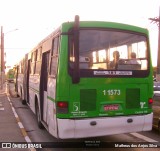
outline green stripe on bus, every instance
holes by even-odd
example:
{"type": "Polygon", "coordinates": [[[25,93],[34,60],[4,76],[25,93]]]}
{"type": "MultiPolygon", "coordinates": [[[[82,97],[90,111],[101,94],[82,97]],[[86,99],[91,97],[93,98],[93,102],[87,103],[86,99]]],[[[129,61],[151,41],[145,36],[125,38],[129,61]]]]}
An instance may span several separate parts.
{"type": "Polygon", "coordinates": [[[55,102],[55,99],[51,98],[53,97],[47,96],[47,100],[48,99],[54,102],[55,102]]]}
{"type": "Polygon", "coordinates": [[[32,87],[29,87],[29,89],[37,93],[39,93],[39,91],[32,87]]]}

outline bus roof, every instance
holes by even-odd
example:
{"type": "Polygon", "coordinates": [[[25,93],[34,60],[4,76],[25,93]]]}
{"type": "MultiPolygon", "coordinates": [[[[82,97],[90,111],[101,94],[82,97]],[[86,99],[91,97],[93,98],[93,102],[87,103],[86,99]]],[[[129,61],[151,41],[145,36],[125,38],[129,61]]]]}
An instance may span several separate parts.
{"type": "MultiPolygon", "coordinates": [[[[79,24],[80,22],[79,26],[80,28],[82,27],[86,27],[101,28],[106,28],[117,29],[126,30],[138,32],[144,33],[148,33],[148,30],[145,28],[140,27],[132,25],[121,23],[113,22],[97,21],[80,21],[79,24]]],[[[66,32],[68,31],[64,31],[63,28],[64,27],[69,27],[69,28],[73,27],[74,22],[67,22],[63,23],[61,27],[62,27],[62,32],[66,32]]]]}

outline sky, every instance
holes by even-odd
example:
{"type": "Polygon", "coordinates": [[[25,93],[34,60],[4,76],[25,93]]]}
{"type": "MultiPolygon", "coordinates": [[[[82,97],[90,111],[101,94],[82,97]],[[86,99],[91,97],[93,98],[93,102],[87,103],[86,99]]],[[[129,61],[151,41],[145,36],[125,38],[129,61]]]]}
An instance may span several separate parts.
{"type": "Polygon", "coordinates": [[[4,44],[6,55],[7,66],[13,66],[28,52],[33,48],[44,38],[55,29],[62,23],[68,21],[73,21],[75,16],[75,15],[79,15],[81,20],[89,20],[108,21],[125,23],[140,26],[149,29],[151,38],[151,44],[153,61],[153,65],[156,66],[158,39],[158,29],[157,25],[152,23],[148,18],[158,17],[159,14],[160,0],[0,0],[0,26],[3,26],[4,38],[5,41],[4,44]]]}

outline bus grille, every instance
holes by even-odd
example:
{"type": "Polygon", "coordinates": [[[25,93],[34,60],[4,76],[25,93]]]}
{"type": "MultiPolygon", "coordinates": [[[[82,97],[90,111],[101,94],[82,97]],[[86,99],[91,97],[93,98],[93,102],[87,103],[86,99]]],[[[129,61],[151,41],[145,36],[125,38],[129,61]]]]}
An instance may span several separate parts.
{"type": "Polygon", "coordinates": [[[96,89],[84,89],[80,90],[80,110],[83,111],[92,111],[96,110],[96,98],[97,94],[96,93],[96,89]]]}
{"type": "Polygon", "coordinates": [[[126,107],[127,109],[131,109],[140,108],[140,89],[134,88],[132,89],[127,89],[126,92],[126,107]]]}

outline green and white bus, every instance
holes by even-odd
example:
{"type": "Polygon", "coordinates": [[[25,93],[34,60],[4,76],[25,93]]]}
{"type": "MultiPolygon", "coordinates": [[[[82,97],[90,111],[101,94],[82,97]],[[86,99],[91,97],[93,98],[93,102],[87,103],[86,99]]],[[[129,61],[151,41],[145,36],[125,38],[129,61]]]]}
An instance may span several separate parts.
{"type": "Polygon", "coordinates": [[[24,61],[19,66],[23,65],[23,76],[17,77],[17,83],[24,83],[18,85],[18,92],[22,99],[28,104],[32,111],[36,114],[39,127],[43,126],[48,130],[50,134],[57,138],[65,139],[70,138],[80,138],[102,136],[124,133],[147,131],[152,129],[152,121],[153,115],[152,110],[153,82],[151,56],[148,30],[140,27],[118,23],[94,21],[80,21],[77,15],[74,22],[65,22],[56,30],[43,40],[31,51],[24,57],[24,61]],[[115,57],[115,52],[119,54],[115,57]],[[134,52],[134,58],[131,56],[134,52]]]}

